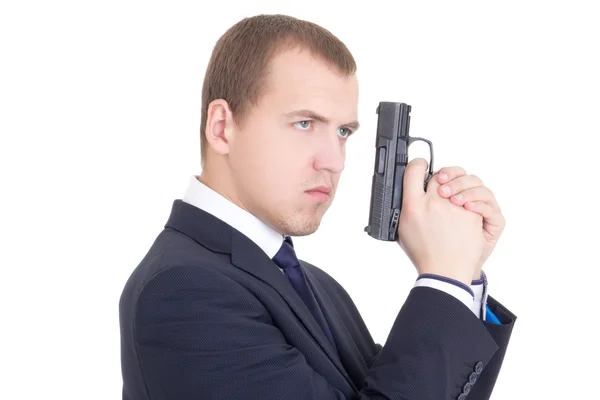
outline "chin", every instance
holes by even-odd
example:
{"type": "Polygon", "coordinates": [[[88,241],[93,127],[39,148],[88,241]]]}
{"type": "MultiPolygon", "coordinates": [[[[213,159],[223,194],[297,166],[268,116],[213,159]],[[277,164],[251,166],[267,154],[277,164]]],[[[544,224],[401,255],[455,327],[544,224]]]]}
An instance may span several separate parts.
{"type": "Polygon", "coordinates": [[[287,234],[294,237],[307,236],[312,234],[316,232],[320,224],[315,225],[298,227],[291,227],[287,229],[287,234]]]}
{"type": "Polygon", "coordinates": [[[291,236],[306,236],[312,234],[317,231],[321,223],[322,214],[316,212],[314,213],[309,213],[303,216],[301,213],[297,213],[289,218],[285,219],[281,225],[285,233],[291,236]]]}

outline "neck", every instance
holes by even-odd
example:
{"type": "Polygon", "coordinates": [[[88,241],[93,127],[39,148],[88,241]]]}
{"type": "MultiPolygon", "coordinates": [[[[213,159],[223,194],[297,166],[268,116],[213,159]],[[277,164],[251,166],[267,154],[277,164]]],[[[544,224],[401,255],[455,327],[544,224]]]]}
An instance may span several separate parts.
{"type": "Polygon", "coordinates": [[[243,202],[243,196],[240,196],[229,168],[226,164],[222,163],[217,164],[213,163],[210,164],[206,163],[201,173],[197,179],[202,183],[228,200],[242,209],[251,214],[273,229],[279,232],[281,231],[268,222],[264,215],[251,211],[249,207],[243,202]]]}
{"type": "Polygon", "coordinates": [[[205,167],[198,178],[198,180],[233,203],[245,210],[249,211],[240,200],[234,185],[231,175],[227,166],[223,165],[224,166],[217,166],[205,167]],[[218,175],[214,173],[218,170],[218,175]]]}

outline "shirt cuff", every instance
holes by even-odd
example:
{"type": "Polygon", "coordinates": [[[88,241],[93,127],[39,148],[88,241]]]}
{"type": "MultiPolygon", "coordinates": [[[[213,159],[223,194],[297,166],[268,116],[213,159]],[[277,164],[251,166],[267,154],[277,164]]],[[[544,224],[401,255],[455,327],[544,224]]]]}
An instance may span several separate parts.
{"type": "Polygon", "coordinates": [[[486,308],[488,292],[488,285],[487,278],[484,272],[481,270],[480,279],[472,281],[470,287],[474,294],[474,298],[472,308],[473,312],[481,319],[485,321],[486,319],[486,308]]]}
{"type": "MultiPolygon", "coordinates": [[[[437,289],[446,292],[460,301],[473,311],[474,294],[470,287],[459,281],[433,274],[420,274],[415,283],[415,287],[428,287],[437,289]]],[[[478,315],[479,311],[474,314],[478,315]]]]}

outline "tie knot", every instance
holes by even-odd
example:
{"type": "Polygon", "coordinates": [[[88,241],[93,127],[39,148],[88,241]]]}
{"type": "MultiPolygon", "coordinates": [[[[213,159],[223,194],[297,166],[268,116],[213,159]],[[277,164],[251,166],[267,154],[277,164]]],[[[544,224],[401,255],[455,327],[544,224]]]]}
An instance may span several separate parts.
{"type": "Polygon", "coordinates": [[[273,260],[281,269],[292,268],[298,266],[299,262],[296,255],[293,247],[293,243],[290,237],[286,237],[281,247],[277,253],[273,258],[273,260]]]}

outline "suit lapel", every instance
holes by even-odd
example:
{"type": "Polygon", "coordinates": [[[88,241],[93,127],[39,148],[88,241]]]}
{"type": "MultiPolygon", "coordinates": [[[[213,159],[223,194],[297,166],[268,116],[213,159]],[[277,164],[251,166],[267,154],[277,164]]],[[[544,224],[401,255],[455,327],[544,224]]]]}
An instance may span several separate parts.
{"type": "MultiPolygon", "coordinates": [[[[354,381],[362,383],[362,381],[367,372],[366,364],[360,355],[360,351],[356,347],[355,343],[350,334],[341,320],[327,293],[309,268],[305,267],[304,269],[311,285],[316,298],[329,325],[341,358],[346,371],[351,374],[354,381]]],[[[357,390],[354,384],[353,389],[357,390]]],[[[301,263],[306,264],[302,260],[301,263]]]]}
{"type": "MultiPolygon", "coordinates": [[[[257,245],[244,235],[216,217],[194,206],[178,199],[174,201],[169,219],[164,228],[170,228],[182,232],[204,246],[217,253],[231,254],[231,262],[236,266],[271,286],[280,294],[326,355],[346,379],[351,387],[356,391],[356,387],[344,368],[336,350],[327,338],[304,303],[285,276],[276,265],[257,245]]],[[[338,325],[335,329],[340,331],[340,323],[334,321],[334,325],[338,325]]],[[[331,304],[328,311],[323,310],[326,315],[331,314],[331,304]]],[[[322,298],[317,300],[323,305],[322,298]]],[[[313,276],[309,280],[315,281],[313,276]]]]}
{"type": "Polygon", "coordinates": [[[276,264],[257,246],[245,236],[234,230],[232,240],[232,263],[247,272],[271,286],[278,291],[298,318],[313,337],[318,344],[355,391],[356,388],[343,366],[336,350],[333,345],[326,336],[300,297],[294,289],[287,278],[280,271],[276,264]]]}

